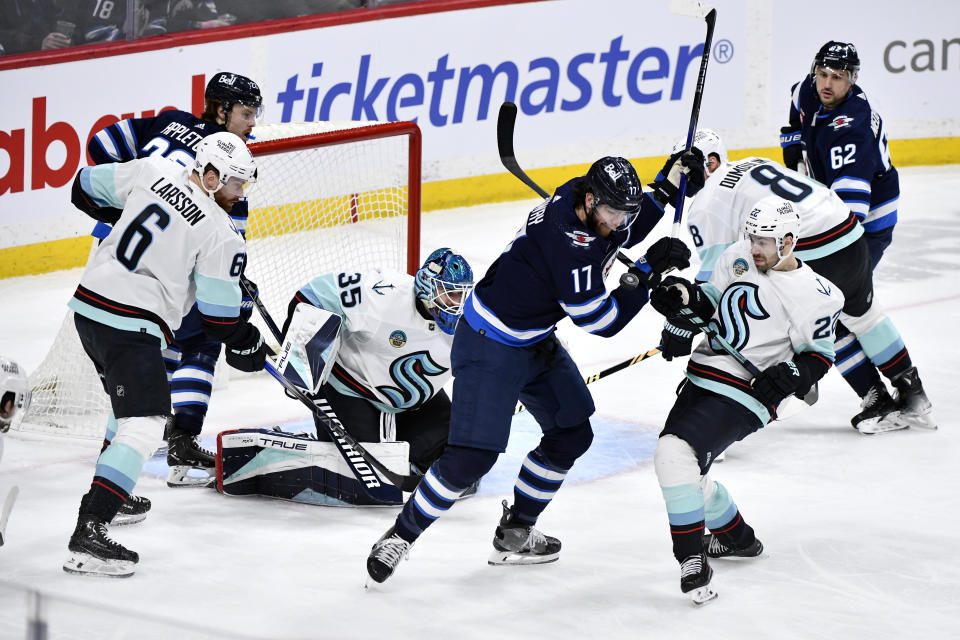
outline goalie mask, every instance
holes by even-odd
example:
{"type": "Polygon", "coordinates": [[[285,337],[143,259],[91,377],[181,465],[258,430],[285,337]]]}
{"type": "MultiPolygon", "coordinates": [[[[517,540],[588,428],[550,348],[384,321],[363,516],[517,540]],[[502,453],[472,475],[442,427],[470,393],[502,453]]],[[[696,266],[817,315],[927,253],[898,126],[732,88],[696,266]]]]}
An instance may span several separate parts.
{"type": "Polygon", "coordinates": [[[26,373],[17,363],[7,358],[0,356],[0,432],[6,432],[15,422],[19,424],[30,405],[31,397],[31,391],[26,373]]]}
{"type": "Polygon", "coordinates": [[[203,187],[212,198],[214,193],[234,179],[234,187],[238,184],[242,188],[242,184],[256,182],[258,172],[256,162],[243,140],[234,134],[227,132],[218,132],[203,138],[197,146],[194,169],[201,178],[201,185],[203,176],[208,165],[212,166],[219,174],[219,186],[211,192],[203,187]]]}
{"type": "Polygon", "coordinates": [[[473,284],[473,271],[463,256],[454,252],[449,248],[444,247],[434,251],[428,256],[423,265],[417,272],[415,278],[415,293],[435,319],[442,332],[452,335],[463,312],[463,304],[473,284]]]}
{"type": "MultiPolygon", "coordinates": [[[[726,148],[720,136],[714,130],[703,128],[699,128],[696,132],[692,141],[692,145],[701,151],[705,160],[705,169],[709,175],[711,173],[707,164],[711,155],[715,155],[721,165],[728,164],[728,156],[726,148]]],[[[686,139],[685,138],[675,144],[671,153],[676,153],[684,150],[686,146],[686,139]]]]}
{"type": "Polygon", "coordinates": [[[800,217],[796,210],[790,202],[776,196],[767,196],[758,201],[747,215],[744,225],[744,238],[749,240],[750,236],[773,238],[776,242],[778,261],[773,268],[780,265],[784,260],[790,256],[799,238],[800,224],[800,217]],[[789,251],[784,252],[785,246],[785,239],[788,234],[792,237],[792,245],[789,251]]]}

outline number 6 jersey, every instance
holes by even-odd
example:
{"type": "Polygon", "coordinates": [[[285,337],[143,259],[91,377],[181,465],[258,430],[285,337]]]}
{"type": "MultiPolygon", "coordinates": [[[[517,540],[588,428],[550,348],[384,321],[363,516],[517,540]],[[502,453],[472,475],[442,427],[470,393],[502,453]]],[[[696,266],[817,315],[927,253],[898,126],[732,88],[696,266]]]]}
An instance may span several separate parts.
{"type": "Polygon", "coordinates": [[[246,259],[244,240],[222,208],[200,188],[189,180],[190,170],[167,159],[150,157],[123,163],[113,163],[83,168],[78,177],[80,187],[97,206],[123,208],[123,212],[112,231],[96,249],[69,304],[74,311],[95,321],[123,330],[147,332],[169,343],[182,318],[196,301],[203,316],[231,319],[239,317],[241,298],[238,280],[246,259]]]}

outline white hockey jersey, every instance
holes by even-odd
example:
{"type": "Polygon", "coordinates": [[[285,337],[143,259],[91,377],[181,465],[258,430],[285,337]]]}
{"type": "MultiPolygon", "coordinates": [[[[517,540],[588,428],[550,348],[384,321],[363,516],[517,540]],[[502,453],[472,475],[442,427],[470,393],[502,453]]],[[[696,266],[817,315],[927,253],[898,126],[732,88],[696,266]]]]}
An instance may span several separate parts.
{"type": "Polygon", "coordinates": [[[122,330],[145,331],[169,342],[195,300],[204,316],[235,319],[239,315],[241,296],[238,280],[246,260],[245,242],[226,213],[201,189],[190,182],[187,168],[160,157],[149,157],[124,163],[113,163],[84,168],[80,174],[81,187],[97,205],[124,209],[114,229],[96,249],[69,304],[74,311],[96,321],[122,330]]]}
{"type": "Polygon", "coordinates": [[[701,261],[701,269],[696,279],[703,282],[708,281],[715,262],[727,247],[741,239],[745,217],[756,202],[765,197],[775,195],[791,202],[795,207],[801,219],[800,237],[795,246],[795,255],[802,260],[815,260],[834,253],[855,242],[864,232],[856,217],[838,195],[827,187],[770,159],[751,157],[724,165],[707,179],[706,184],[694,198],[687,212],[688,228],[701,261]]]}
{"type": "MultiPolygon", "coordinates": [[[[808,353],[822,357],[829,366],[834,360],[834,328],[844,301],[839,288],[804,264],[795,270],[759,272],[753,262],[748,241],[740,240],[723,252],[717,260],[710,281],[699,286],[716,306],[710,323],[723,338],[761,371],[793,358],[795,354],[808,353]]],[[[753,396],[750,381],[753,376],[735,359],[704,336],[689,359],[686,375],[694,384],[731,398],[749,408],[766,424],[771,418],[768,408],[753,396]]]]}
{"type": "Polygon", "coordinates": [[[365,273],[346,272],[325,274],[314,279],[297,292],[300,299],[344,317],[340,349],[328,382],[340,393],[366,399],[384,412],[393,413],[419,408],[433,397],[451,377],[450,358],[453,337],[440,330],[432,319],[426,319],[415,309],[414,276],[394,271],[376,269],[365,273]]]}

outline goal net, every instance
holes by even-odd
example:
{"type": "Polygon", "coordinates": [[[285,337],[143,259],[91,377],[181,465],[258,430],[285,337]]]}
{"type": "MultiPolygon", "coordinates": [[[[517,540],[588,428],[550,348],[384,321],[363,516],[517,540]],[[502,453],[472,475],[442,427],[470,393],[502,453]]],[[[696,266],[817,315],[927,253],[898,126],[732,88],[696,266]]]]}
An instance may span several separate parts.
{"type": "MultiPolygon", "coordinates": [[[[258,285],[260,298],[278,324],[283,322],[288,302],[300,287],[321,273],[384,267],[413,273],[419,267],[421,142],[419,128],[413,123],[322,122],[256,126],[250,147],[258,162],[259,181],[248,187],[249,216],[246,231],[248,260],[245,274],[258,285]]],[[[33,399],[23,421],[14,427],[20,431],[59,434],[85,438],[102,438],[110,405],[93,365],[82,349],[71,312],[67,314],[47,355],[30,377],[33,399]]],[[[272,335],[255,312],[252,319],[271,343],[272,335]]],[[[215,387],[219,386],[227,367],[220,362],[215,387]]]]}

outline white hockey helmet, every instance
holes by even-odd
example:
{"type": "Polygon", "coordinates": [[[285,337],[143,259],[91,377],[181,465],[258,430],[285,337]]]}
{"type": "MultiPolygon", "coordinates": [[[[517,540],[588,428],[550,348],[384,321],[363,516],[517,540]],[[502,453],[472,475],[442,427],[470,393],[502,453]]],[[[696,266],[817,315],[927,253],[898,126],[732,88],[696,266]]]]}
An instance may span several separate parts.
{"type": "Polygon", "coordinates": [[[744,224],[744,237],[748,239],[750,235],[761,237],[773,238],[776,243],[779,260],[775,266],[779,266],[792,252],[799,238],[800,224],[800,217],[794,206],[788,201],[774,195],[763,197],[756,203],[746,217],[744,224]],[[784,240],[787,235],[791,236],[793,241],[790,250],[785,252],[784,240]]]}
{"type": "Polygon", "coordinates": [[[213,166],[219,173],[220,186],[212,192],[207,191],[211,195],[228,182],[229,178],[234,177],[245,183],[256,182],[258,171],[256,162],[243,140],[235,134],[225,131],[212,134],[202,139],[197,147],[194,169],[201,178],[207,165],[213,166]]]}
{"type": "MultiPolygon", "coordinates": [[[[710,154],[716,154],[721,165],[728,163],[728,156],[726,148],[719,135],[711,129],[701,128],[696,131],[691,145],[697,148],[704,154],[705,161],[709,160],[710,154]]],[[[671,152],[675,153],[682,151],[686,146],[686,137],[676,143],[671,152]]]]}
{"type": "Polygon", "coordinates": [[[0,355],[0,432],[6,432],[15,422],[19,423],[29,407],[31,398],[31,391],[25,371],[14,361],[0,355]]]}

